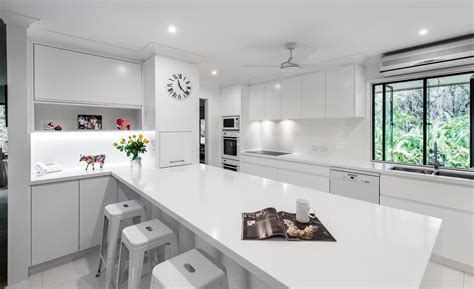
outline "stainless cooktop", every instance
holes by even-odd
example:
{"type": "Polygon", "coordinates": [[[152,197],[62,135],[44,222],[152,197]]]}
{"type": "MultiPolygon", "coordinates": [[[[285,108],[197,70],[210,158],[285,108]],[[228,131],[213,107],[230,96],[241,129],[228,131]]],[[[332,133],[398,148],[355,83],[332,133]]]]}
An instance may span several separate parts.
{"type": "Polygon", "coordinates": [[[248,153],[260,154],[265,155],[274,156],[278,156],[287,155],[291,153],[281,152],[266,150],[255,150],[253,151],[245,151],[248,153]]]}

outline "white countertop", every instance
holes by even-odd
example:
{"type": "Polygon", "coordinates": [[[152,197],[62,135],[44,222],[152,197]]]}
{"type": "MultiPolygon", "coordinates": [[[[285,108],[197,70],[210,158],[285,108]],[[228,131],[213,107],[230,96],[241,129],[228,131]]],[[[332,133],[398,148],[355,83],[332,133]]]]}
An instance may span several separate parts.
{"type": "Polygon", "coordinates": [[[418,288],[428,261],[441,224],[439,219],[342,197],[266,179],[203,165],[194,165],[158,170],[150,167],[132,171],[128,166],[118,166],[92,172],[76,171],[77,175],[71,170],[32,179],[32,184],[110,174],[125,183],[182,224],[241,265],[264,280],[274,280],[283,287],[296,288],[418,288]],[[336,242],[241,241],[241,213],[254,211],[272,206],[279,210],[294,211],[296,198],[307,198],[314,208],[318,217],[337,240],[336,242]]]}
{"type": "Polygon", "coordinates": [[[420,179],[436,182],[449,183],[457,185],[474,186],[474,180],[465,179],[441,176],[433,175],[429,175],[418,173],[395,171],[388,169],[394,165],[392,164],[368,161],[357,160],[341,159],[318,157],[305,154],[291,153],[279,156],[274,156],[252,153],[244,150],[241,155],[245,156],[284,161],[313,165],[317,165],[350,170],[362,171],[395,176],[420,179]]]}

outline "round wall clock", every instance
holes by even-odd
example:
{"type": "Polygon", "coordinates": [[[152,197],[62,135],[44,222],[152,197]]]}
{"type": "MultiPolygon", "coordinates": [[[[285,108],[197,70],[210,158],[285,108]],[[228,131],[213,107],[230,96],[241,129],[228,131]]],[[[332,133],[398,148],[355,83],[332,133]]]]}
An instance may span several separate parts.
{"type": "Polygon", "coordinates": [[[176,74],[172,74],[170,78],[168,80],[166,90],[167,88],[168,93],[173,99],[182,101],[187,99],[190,97],[191,91],[191,83],[189,79],[187,79],[187,77],[180,73],[176,74]]]}

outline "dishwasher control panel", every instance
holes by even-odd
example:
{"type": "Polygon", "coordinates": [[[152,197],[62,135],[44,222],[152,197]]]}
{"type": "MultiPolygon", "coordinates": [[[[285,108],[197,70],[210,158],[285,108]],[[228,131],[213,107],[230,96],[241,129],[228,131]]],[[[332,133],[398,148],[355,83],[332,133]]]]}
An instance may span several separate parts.
{"type": "Polygon", "coordinates": [[[330,193],[331,193],[351,198],[374,203],[379,204],[380,200],[379,186],[380,184],[379,175],[375,174],[366,174],[358,172],[333,169],[330,169],[330,193]]]}

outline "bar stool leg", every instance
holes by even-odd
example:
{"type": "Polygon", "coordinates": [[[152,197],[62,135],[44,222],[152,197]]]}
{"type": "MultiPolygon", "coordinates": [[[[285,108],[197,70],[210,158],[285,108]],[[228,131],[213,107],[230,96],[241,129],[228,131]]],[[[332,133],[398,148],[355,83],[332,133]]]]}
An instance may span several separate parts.
{"type": "Polygon", "coordinates": [[[100,249],[99,254],[99,260],[98,269],[96,274],[96,278],[100,276],[102,272],[101,273],[103,262],[104,255],[103,257],[104,244],[105,244],[108,233],[108,228],[109,224],[108,220],[106,216],[104,216],[103,221],[102,237],[100,249]]]}
{"type": "Polygon", "coordinates": [[[172,258],[177,256],[179,254],[178,245],[177,239],[175,235],[172,235],[170,238],[170,242],[167,247],[165,251],[166,260],[168,260],[172,258]]]}
{"type": "Polygon", "coordinates": [[[128,277],[129,278],[128,283],[128,289],[139,289],[142,276],[143,267],[144,259],[145,249],[141,249],[143,250],[130,250],[129,266],[128,268],[129,272],[128,277]]]}
{"type": "Polygon", "coordinates": [[[106,284],[105,289],[110,289],[111,281],[113,276],[112,275],[114,271],[115,258],[118,238],[120,222],[120,221],[121,220],[112,218],[110,221],[109,235],[108,238],[109,241],[107,249],[107,255],[106,264],[107,268],[106,273],[106,284]]]}

